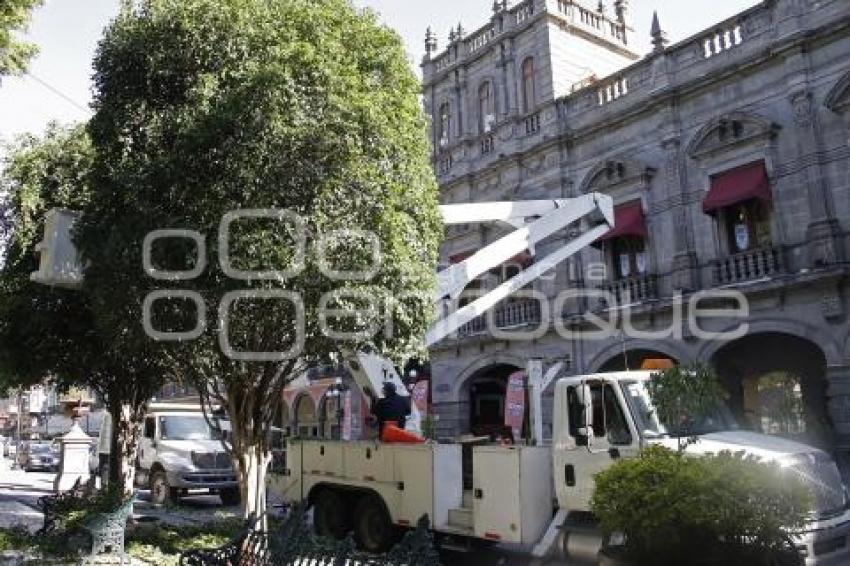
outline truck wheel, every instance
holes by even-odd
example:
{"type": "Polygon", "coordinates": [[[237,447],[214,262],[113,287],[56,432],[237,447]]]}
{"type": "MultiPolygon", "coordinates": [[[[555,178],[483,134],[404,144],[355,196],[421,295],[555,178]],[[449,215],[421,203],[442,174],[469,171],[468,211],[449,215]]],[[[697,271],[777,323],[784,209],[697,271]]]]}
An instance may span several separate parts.
{"type": "Polygon", "coordinates": [[[238,505],[241,500],[241,494],[239,488],[228,488],[220,490],[219,495],[223,504],[223,505],[230,506],[238,505]]]}
{"type": "Polygon", "coordinates": [[[150,473],[149,487],[151,495],[151,502],[156,505],[164,505],[170,503],[176,503],[179,499],[179,489],[171,488],[168,484],[167,476],[165,470],[157,470],[150,473]]]}
{"type": "Polygon", "coordinates": [[[349,514],[344,498],[334,490],[324,489],[316,497],[314,504],[313,516],[314,528],[318,535],[324,537],[331,537],[340,540],[344,538],[351,529],[348,518],[349,514]]]}
{"type": "Polygon", "coordinates": [[[354,530],[355,538],[360,548],[368,552],[377,554],[385,552],[390,548],[397,538],[397,531],[380,500],[374,496],[364,496],[358,503],[355,510],[355,525],[354,530]]]}

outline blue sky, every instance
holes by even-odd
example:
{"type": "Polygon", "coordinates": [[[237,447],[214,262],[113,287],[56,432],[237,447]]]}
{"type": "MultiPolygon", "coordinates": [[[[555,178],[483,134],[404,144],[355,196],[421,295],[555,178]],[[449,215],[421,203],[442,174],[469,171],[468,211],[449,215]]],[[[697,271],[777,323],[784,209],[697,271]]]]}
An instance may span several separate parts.
{"type": "MultiPolygon", "coordinates": [[[[41,53],[31,66],[31,76],[3,78],[0,84],[0,142],[23,132],[40,132],[50,120],[73,122],[87,119],[90,94],[91,60],[103,28],[118,11],[119,0],[45,0],[44,6],[36,11],[27,36],[41,47],[41,53]]],[[[424,31],[429,24],[438,35],[441,45],[445,45],[449,29],[460,21],[468,31],[484,24],[491,13],[492,0],[354,0],[355,5],[373,8],[381,14],[383,21],[402,34],[413,64],[422,58],[424,31]]],[[[678,41],[759,2],[754,0],[631,0],[632,18],[637,29],[635,42],[641,53],[648,52],[649,28],[653,10],[659,10],[662,26],[672,41],[678,41]]],[[[610,10],[614,0],[606,0],[610,10]]],[[[597,0],[584,0],[594,6],[597,0]]]]}

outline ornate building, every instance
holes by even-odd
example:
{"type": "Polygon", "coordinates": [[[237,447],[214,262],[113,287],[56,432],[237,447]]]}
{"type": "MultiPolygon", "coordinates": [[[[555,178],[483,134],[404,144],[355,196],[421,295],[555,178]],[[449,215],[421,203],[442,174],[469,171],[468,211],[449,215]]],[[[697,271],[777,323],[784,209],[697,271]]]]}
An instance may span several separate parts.
{"type": "MultiPolygon", "coordinates": [[[[512,298],[495,309],[489,319],[476,320],[432,349],[433,398],[443,436],[497,426],[503,416],[506,377],[534,358],[549,362],[567,360],[573,374],[639,366],[643,358],[664,356],[679,362],[703,361],[715,367],[729,389],[731,408],[756,428],[822,443],[841,452],[850,451],[850,333],[846,258],[850,220],[850,4],[844,0],[768,0],[678,44],[668,45],[658,18],[652,24],[653,51],[641,58],[633,51],[627,1],[526,0],[512,6],[497,0],[488,24],[470,34],[455,28],[442,51],[429,29],[423,67],[425,107],[432,120],[433,161],[444,203],[570,197],[597,190],[615,199],[617,224],[613,232],[536,284],[527,298],[512,298]],[[704,316],[701,327],[720,331],[746,322],[746,334],[733,340],[707,339],[679,320],[702,290],[740,291],[749,303],[746,318],[704,316]],[[626,317],[646,336],[625,331],[599,340],[588,337],[594,318],[626,317]],[[559,301],[565,289],[604,290],[607,294],[559,301]],[[492,330],[534,330],[532,339],[513,340],[492,330]]],[[[468,225],[448,229],[442,255],[445,262],[460,261],[503,233],[498,226],[468,225]]],[[[474,282],[470,287],[488,289],[534,260],[528,254],[474,282]]],[[[564,233],[537,248],[544,255],[570,235],[564,233]]]]}

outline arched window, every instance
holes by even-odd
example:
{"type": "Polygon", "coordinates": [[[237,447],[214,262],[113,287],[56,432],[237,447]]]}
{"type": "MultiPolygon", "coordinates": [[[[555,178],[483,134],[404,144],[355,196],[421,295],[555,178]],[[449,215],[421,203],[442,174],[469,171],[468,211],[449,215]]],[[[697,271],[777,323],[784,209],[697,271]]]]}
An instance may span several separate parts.
{"type": "Polygon", "coordinates": [[[451,135],[451,110],[450,105],[447,101],[440,106],[439,115],[439,145],[442,147],[448,145],[451,135]]]}
{"type": "Polygon", "coordinates": [[[536,95],[535,74],[534,59],[530,56],[522,63],[522,92],[523,112],[529,112],[533,110],[536,104],[536,95]]]}
{"type": "Polygon", "coordinates": [[[491,81],[487,81],[480,86],[479,91],[479,125],[481,133],[486,133],[490,132],[495,121],[495,103],[493,90],[491,81]]]}

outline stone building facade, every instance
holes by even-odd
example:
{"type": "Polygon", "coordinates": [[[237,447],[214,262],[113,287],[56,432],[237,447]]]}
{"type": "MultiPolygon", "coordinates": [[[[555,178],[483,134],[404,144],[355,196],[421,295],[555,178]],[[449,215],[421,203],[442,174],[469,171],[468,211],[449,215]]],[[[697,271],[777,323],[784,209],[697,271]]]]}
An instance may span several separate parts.
{"type": "MultiPolygon", "coordinates": [[[[506,376],[525,367],[529,359],[567,361],[574,374],[638,366],[645,357],[666,357],[682,363],[700,361],[713,365],[729,389],[731,406],[739,415],[765,431],[801,436],[843,452],[850,452],[850,332],[846,260],[850,225],[850,4],[844,0],[768,0],[678,44],[668,45],[658,20],[652,24],[653,52],[641,58],[633,50],[628,1],[528,0],[512,5],[497,0],[488,24],[470,34],[456,28],[442,51],[429,30],[423,67],[425,109],[432,119],[433,161],[444,203],[566,198],[594,191],[614,197],[618,225],[609,237],[577,255],[534,286],[535,297],[514,297],[496,308],[489,319],[476,320],[431,350],[432,396],[442,436],[495,426],[503,413],[506,376]],[[749,310],[744,318],[702,316],[699,327],[724,332],[746,323],[745,333],[734,339],[707,339],[677,316],[734,299],[701,299],[704,290],[741,292],[749,310]],[[590,336],[594,317],[622,320],[627,315],[634,327],[657,336],[620,332],[598,339],[590,336]],[[567,289],[604,290],[608,294],[564,301],[557,298],[567,289]],[[492,329],[535,331],[532,340],[493,335],[492,329]],[[778,420],[774,408],[791,404],[787,415],[778,420]]],[[[442,254],[445,262],[459,261],[504,233],[499,226],[470,224],[448,228],[442,254]]],[[[488,289],[531,262],[530,254],[492,272],[469,287],[488,289]]],[[[567,230],[535,249],[537,257],[564,243],[575,231],[567,230]]],[[[551,412],[551,396],[543,408],[551,412]]]]}

